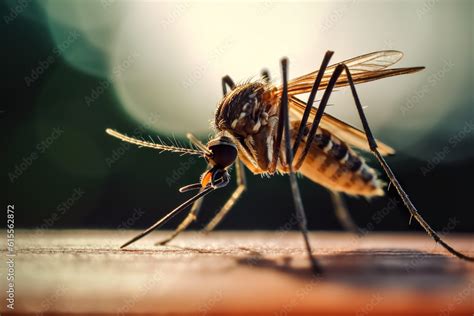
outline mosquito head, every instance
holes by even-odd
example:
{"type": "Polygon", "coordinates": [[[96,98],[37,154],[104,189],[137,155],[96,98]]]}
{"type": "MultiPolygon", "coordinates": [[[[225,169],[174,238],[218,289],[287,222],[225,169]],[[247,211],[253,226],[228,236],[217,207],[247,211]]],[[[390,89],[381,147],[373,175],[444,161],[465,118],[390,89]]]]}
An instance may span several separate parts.
{"type": "MultiPolygon", "coordinates": [[[[227,168],[235,162],[238,152],[235,143],[228,137],[221,134],[208,142],[207,147],[210,152],[211,153],[205,156],[209,164],[210,169],[201,176],[200,187],[203,188],[209,185],[215,188],[224,187],[230,182],[230,176],[227,170],[227,168]]],[[[187,190],[191,188],[198,188],[195,183],[193,185],[182,188],[179,191],[187,190]]]]}
{"type": "Polygon", "coordinates": [[[219,169],[225,169],[234,163],[237,157],[237,148],[235,144],[229,137],[225,136],[217,136],[217,137],[209,141],[207,145],[212,154],[208,156],[209,163],[210,165],[219,169]]]}

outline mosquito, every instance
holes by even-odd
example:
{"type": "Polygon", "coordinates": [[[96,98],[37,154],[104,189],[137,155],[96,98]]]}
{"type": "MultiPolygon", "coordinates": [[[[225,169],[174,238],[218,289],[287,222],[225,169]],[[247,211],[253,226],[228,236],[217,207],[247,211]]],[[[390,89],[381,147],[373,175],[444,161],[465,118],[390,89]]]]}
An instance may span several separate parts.
{"type": "Polygon", "coordinates": [[[170,236],[156,244],[164,245],[173,239],[197,218],[204,196],[230,183],[230,167],[235,164],[237,187],[228,200],[205,227],[204,231],[211,231],[220,223],[246,189],[245,165],[253,174],[275,175],[275,173],[288,174],[299,228],[302,233],[306,249],[313,271],[318,273],[322,271],[319,263],[313,254],[308,235],[306,216],[296,176],[297,171],[330,191],[336,214],[343,226],[351,230],[357,229],[344,203],[342,195],[371,197],[384,195],[383,182],[379,180],[376,173],[353,148],[373,153],[411,215],[434,240],[455,256],[470,261],[474,259],[454,249],[444,241],[421,216],[383,157],[396,153],[393,148],[375,139],[369,125],[354,85],[389,77],[418,72],[425,67],[389,68],[403,57],[403,52],[391,50],[370,53],[328,66],[334,52],[327,51],[318,70],[288,81],[288,58],[281,59],[282,84],[277,86],[271,81],[269,73],[264,70],[258,80],[237,85],[227,74],[222,79],[223,97],[216,110],[214,124],[216,135],[205,145],[189,132],[187,136],[193,146],[189,148],[169,145],[162,142],[149,141],[128,136],[107,128],[107,133],[121,140],[143,147],[203,157],[208,162],[208,168],[202,175],[199,182],[179,188],[180,192],[194,190],[198,192],[147,229],[121,246],[122,249],[143,237],[192,205],[187,216],[170,236]],[[364,130],[358,129],[328,114],[325,110],[334,89],[349,86],[364,130]],[[298,96],[310,92],[307,102],[302,101],[298,96]],[[324,91],[320,101],[315,103],[318,90],[324,91]]]}

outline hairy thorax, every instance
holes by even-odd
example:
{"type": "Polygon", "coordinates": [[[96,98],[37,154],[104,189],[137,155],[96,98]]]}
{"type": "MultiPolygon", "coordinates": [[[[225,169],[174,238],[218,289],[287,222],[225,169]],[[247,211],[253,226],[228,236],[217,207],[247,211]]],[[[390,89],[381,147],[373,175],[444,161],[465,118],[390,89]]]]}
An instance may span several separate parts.
{"type": "Polygon", "coordinates": [[[274,101],[279,99],[275,98],[276,88],[272,85],[260,82],[254,82],[241,85],[236,87],[223,98],[218,107],[215,118],[215,125],[218,130],[227,132],[232,135],[235,139],[239,148],[239,155],[243,162],[255,173],[259,173],[274,172],[268,168],[272,159],[274,139],[278,123],[278,102],[274,101]]]}

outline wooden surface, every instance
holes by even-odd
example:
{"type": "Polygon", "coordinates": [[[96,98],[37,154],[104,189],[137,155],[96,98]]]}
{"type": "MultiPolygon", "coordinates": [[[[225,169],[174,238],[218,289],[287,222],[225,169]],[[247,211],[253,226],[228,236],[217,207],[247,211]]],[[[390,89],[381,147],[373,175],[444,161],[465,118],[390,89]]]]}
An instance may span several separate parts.
{"type": "MultiPolygon", "coordinates": [[[[424,234],[383,234],[371,233],[361,238],[345,233],[312,233],[311,240],[326,274],[314,278],[309,272],[301,236],[296,232],[217,232],[206,235],[195,232],[186,233],[178,237],[169,247],[155,247],[152,243],[167,233],[154,233],[123,251],[117,247],[137,232],[131,231],[68,230],[64,231],[46,231],[39,235],[29,231],[16,231],[16,293],[15,312],[124,314],[129,313],[153,313],[209,315],[223,313],[253,313],[279,315],[320,312],[324,313],[361,315],[376,314],[405,314],[472,315],[474,311],[474,264],[464,262],[452,257],[424,234]]],[[[447,238],[452,244],[470,254],[474,254],[473,235],[448,234],[447,238]]],[[[3,281],[1,311],[5,311],[3,281]]],[[[5,280],[5,264],[2,264],[1,277],[5,280]]]]}

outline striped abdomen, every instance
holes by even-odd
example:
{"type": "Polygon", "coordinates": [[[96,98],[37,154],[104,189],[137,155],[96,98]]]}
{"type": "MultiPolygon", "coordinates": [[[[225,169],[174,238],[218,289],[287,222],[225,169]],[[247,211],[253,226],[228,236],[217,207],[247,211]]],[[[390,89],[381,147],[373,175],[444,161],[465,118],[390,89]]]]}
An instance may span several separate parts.
{"type": "MultiPolygon", "coordinates": [[[[310,149],[303,163],[298,171],[311,180],[324,186],[332,190],[343,192],[353,195],[374,196],[383,195],[382,184],[377,178],[375,171],[365,163],[363,159],[347,145],[336,137],[323,129],[318,129],[310,149]]],[[[293,161],[298,161],[298,158],[306,144],[306,138],[305,136],[293,161]]],[[[297,131],[297,128],[292,128],[292,131],[297,131]]],[[[294,141],[295,135],[292,135],[294,141]]]]}

